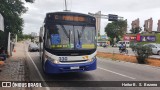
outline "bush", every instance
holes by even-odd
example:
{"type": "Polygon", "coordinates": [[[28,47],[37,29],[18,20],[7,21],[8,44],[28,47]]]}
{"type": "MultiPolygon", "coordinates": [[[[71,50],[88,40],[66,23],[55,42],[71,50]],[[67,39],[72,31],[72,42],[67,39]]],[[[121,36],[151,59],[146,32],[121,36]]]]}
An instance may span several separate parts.
{"type": "Polygon", "coordinates": [[[130,49],[131,47],[132,51],[136,51],[136,47],[140,45],[139,43],[135,43],[133,41],[131,45],[130,43],[130,49]]]}
{"type": "Polygon", "coordinates": [[[135,46],[134,47],[136,58],[138,62],[138,63],[142,64],[146,63],[146,59],[151,55],[152,55],[152,49],[150,47],[146,46],[144,46],[139,44],[135,46]]]}

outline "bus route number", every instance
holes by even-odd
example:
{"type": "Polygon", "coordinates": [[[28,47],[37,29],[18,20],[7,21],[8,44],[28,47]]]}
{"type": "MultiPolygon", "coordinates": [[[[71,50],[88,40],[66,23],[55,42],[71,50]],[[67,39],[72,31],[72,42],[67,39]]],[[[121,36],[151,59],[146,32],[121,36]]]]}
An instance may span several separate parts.
{"type": "Polygon", "coordinates": [[[64,62],[62,61],[67,61],[69,59],[66,57],[59,57],[59,61],[64,62]]]}

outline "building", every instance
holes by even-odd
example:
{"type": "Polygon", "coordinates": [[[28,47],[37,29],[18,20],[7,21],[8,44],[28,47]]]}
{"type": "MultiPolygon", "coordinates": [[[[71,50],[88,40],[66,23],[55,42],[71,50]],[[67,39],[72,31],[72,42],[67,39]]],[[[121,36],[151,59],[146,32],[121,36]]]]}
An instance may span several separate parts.
{"type": "Polygon", "coordinates": [[[152,18],[145,20],[144,23],[144,31],[147,32],[152,32],[153,22],[152,18]]]}
{"type": "Polygon", "coordinates": [[[148,18],[149,25],[148,29],[149,27],[149,32],[152,32],[153,22],[152,18],[150,18],[149,20],[148,18]]]}
{"type": "Polygon", "coordinates": [[[133,28],[140,27],[139,24],[139,18],[135,19],[137,20],[132,21],[131,25],[132,27],[133,28]]]}
{"type": "Polygon", "coordinates": [[[158,24],[157,31],[158,32],[160,32],[160,20],[158,20],[157,26],[158,24]]]}

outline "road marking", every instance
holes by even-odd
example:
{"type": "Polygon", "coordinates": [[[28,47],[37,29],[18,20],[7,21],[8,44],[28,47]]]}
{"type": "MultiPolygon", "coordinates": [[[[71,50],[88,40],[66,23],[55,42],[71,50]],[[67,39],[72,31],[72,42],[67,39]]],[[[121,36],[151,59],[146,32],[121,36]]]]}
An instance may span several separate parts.
{"type": "Polygon", "coordinates": [[[118,75],[132,79],[137,79],[123,74],[119,73],[106,69],[100,67],[96,67],[98,68],[105,71],[113,73],[118,75]]]}
{"type": "MultiPolygon", "coordinates": [[[[46,90],[50,90],[50,89],[46,83],[41,74],[40,74],[40,71],[38,69],[32,58],[31,57],[27,51],[25,46],[25,50],[26,50],[27,54],[29,57],[32,63],[32,62],[39,76],[40,76],[40,78],[46,87],[45,86],[46,90]]],[[[25,45],[26,46],[26,45],[25,45]]]]}

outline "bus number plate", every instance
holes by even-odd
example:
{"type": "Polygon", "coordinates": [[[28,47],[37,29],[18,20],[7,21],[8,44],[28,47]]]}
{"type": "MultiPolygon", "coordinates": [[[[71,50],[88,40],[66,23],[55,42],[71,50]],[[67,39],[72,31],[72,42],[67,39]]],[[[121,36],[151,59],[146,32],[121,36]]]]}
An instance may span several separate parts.
{"type": "Polygon", "coordinates": [[[69,59],[66,57],[59,57],[59,61],[62,62],[67,61],[69,59]]]}
{"type": "Polygon", "coordinates": [[[79,69],[79,65],[78,67],[70,67],[70,69],[79,69]]]}

